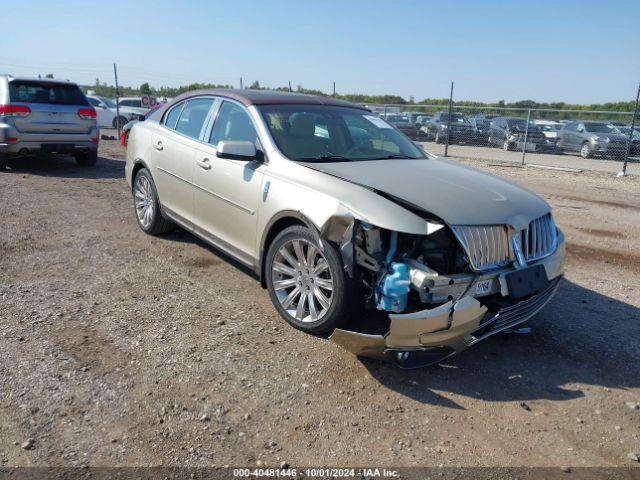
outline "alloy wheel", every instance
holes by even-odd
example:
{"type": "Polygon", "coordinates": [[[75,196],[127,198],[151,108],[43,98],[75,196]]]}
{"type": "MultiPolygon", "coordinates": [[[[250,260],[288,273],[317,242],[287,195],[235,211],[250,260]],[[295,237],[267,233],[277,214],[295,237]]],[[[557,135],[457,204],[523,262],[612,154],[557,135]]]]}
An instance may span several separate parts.
{"type": "Polygon", "coordinates": [[[134,191],[134,202],[138,219],[143,228],[148,229],[153,221],[155,206],[151,183],[145,175],[139,175],[136,181],[134,191]]]}
{"type": "Polygon", "coordinates": [[[281,306],[291,317],[300,322],[308,323],[320,320],[328,311],[332,305],[334,283],[328,263],[321,251],[315,246],[305,239],[292,239],[281,246],[276,253],[271,268],[272,283],[275,294],[281,306]]]}

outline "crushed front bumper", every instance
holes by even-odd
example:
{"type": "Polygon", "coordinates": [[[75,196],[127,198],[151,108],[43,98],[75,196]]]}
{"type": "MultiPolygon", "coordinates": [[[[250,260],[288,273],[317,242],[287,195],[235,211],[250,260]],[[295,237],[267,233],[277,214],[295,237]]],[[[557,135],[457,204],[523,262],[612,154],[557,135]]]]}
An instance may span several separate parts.
{"type": "Polygon", "coordinates": [[[417,368],[440,362],[497,333],[512,328],[529,320],[541,310],[552,298],[558,289],[562,276],[562,264],[566,253],[563,242],[555,253],[536,263],[544,266],[549,282],[545,288],[532,295],[518,301],[508,298],[503,274],[499,279],[503,290],[498,302],[480,301],[472,296],[465,296],[455,303],[450,301],[434,308],[406,314],[389,314],[390,323],[388,331],[384,334],[373,334],[336,328],[330,339],[345,349],[359,356],[390,361],[402,368],[417,368]]]}

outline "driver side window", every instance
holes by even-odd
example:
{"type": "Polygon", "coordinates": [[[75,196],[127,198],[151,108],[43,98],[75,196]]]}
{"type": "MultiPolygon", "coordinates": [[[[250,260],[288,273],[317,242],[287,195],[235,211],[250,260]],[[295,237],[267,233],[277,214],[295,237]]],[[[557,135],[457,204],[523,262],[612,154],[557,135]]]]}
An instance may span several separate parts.
{"type": "Polygon", "coordinates": [[[231,102],[224,101],[221,106],[218,113],[209,139],[209,143],[216,146],[220,140],[238,141],[249,141],[255,145],[257,144],[257,133],[249,116],[243,108],[231,102]]]}

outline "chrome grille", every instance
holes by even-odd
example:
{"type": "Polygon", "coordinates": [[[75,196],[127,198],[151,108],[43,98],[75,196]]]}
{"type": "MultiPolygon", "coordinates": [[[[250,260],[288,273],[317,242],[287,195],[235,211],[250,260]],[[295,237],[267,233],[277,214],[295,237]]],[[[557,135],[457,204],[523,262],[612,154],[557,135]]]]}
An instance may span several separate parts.
{"type": "Polygon", "coordinates": [[[519,232],[519,239],[523,254],[527,262],[534,261],[544,257],[554,252],[557,246],[557,230],[551,214],[550,213],[532,221],[527,228],[519,232]]]}
{"type": "Polygon", "coordinates": [[[452,230],[465,250],[472,267],[475,270],[486,270],[506,265],[511,261],[511,255],[509,245],[507,227],[504,225],[492,225],[490,226],[453,226],[452,230]]]}
{"type": "MultiPolygon", "coordinates": [[[[476,271],[483,271],[504,266],[516,259],[513,247],[509,241],[509,232],[506,225],[489,225],[487,226],[451,226],[452,230],[466,252],[472,269],[476,271]]],[[[556,250],[558,238],[557,229],[550,213],[532,221],[526,228],[516,233],[512,240],[518,243],[526,263],[548,256],[556,250]]]]}

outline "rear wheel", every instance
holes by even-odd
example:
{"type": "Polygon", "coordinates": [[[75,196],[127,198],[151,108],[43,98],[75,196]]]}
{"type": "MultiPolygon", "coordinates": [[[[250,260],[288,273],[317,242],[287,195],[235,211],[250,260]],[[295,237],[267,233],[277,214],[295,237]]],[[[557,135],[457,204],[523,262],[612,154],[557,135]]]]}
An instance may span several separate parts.
{"type": "Polygon", "coordinates": [[[590,146],[588,142],[584,142],[581,148],[580,153],[581,157],[586,159],[591,157],[592,155],[592,151],[590,146]]]}
{"type": "Polygon", "coordinates": [[[79,152],[74,154],[75,159],[78,165],[83,166],[94,166],[97,162],[98,154],[96,150],[92,150],[87,152],[79,152]]]}
{"type": "Polygon", "coordinates": [[[118,128],[118,123],[117,125],[118,118],[120,119],[119,125],[120,129],[127,123],[128,123],[128,120],[124,117],[121,116],[116,118],[115,117],[112,123],[113,128],[118,128]]]}
{"type": "Polygon", "coordinates": [[[330,332],[342,323],[350,309],[350,302],[357,296],[351,280],[346,275],[339,252],[328,242],[324,241],[321,248],[312,232],[304,226],[293,226],[284,230],[274,239],[267,253],[265,263],[265,279],[272,302],[282,317],[294,327],[309,333],[318,334],[330,332]]]}
{"type": "Polygon", "coordinates": [[[155,235],[172,231],[175,227],[171,221],[165,219],[160,209],[156,188],[150,173],[146,168],[142,168],[137,173],[134,180],[133,193],[134,206],[139,227],[146,233],[151,235],[155,235]]]}

